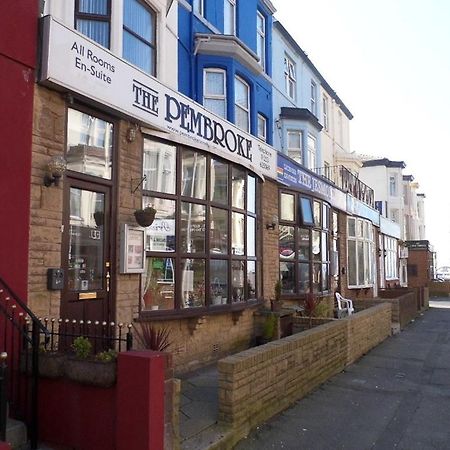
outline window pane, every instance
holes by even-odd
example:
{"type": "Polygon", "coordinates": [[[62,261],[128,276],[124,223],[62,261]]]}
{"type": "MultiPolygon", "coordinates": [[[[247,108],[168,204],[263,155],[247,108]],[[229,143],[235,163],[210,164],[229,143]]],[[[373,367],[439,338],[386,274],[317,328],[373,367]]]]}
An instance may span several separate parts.
{"type": "Polygon", "coordinates": [[[236,107],[235,116],[235,125],[245,131],[249,131],[249,112],[239,107],[236,107]]]}
{"type": "Polygon", "coordinates": [[[201,199],[206,199],[206,156],[193,151],[188,151],[184,150],[182,154],[182,167],[181,190],[181,195],[201,199]]]}
{"type": "Polygon", "coordinates": [[[320,226],[321,224],[321,204],[318,202],[314,201],[314,223],[316,226],[320,226]]]}
{"type": "Polygon", "coordinates": [[[356,245],[356,241],[348,241],[348,285],[353,286],[357,285],[357,272],[356,245]]]}
{"type": "Polygon", "coordinates": [[[309,293],[310,291],[310,280],[309,269],[310,265],[307,263],[299,263],[298,268],[299,266],[299,293],[309,293]]]}
{"type": "Polygon", "coordinates": [[[175,194],[176,166],[176,148],[177,147],[148,139],[144,139],[144,175],[147,177],[143,184],[143,189],[170,194],[175,194]]]}
{"type": "Polygon", "coordinates": [[[187,202],[181,202],[181,251],[184,253],[205,253],[205,240],[206,218],[206,206],[187,202]]]}
{"type": "Polygon", "coordinates": [[[282,220],[290,221],[294,221],[295,219],[295,207],[294,205],[295,199],[294,195],[282,193],[281,195],[280,218],[282,220]]]}
{"type": "Polygon", "coordinates": [[[248,85],[238,78],[235,78],[235,104],[243,108],[243,109],[248,110],[249,102],[249,89],[248,85]]]}
{"type": "Polygon", "coordinates": [[[320,240],[321,232],[317,230],[313,230],[312,233],[312,248],[313,258],[316,262],[321,260],[321,244],[320,240]]]}
{"type": "Polygon", "coordinates": [[[287,262],[280,262],[280,278],[282,285],[282,293],[287,294],[295,293],[295,263],[287,262]]]}
{"type": "Polygon", "coordinates": [[[68,111],[67,142],[67,169],[86,174],[96,176],[107,179],[111,179],[112,165],[113,139],[113,124],[92,116],[70,108],[68,111]]]}
{"type": "Polygon", "coordinates": [[[170,258],[155,258],[147,258],[147,271],[143,280],[144,303],[143,307],[147,310],[168,310],[174,308],[175,292],[175,272],[174,259],[170,258]]]}
{"type": "Polygon", "coordinates": [[[245,300],[244,284],[245,276],[245,261],[232,261],[232,299],[233,303],[237,302],[241,302],[245,300]]]}
{"type": "Polygon", "coordinates": [[[321,257],[322,261],[329,261],[329,252],[328,239],[328,235],[326,232],[322,232],[321,249],[321,257]]]}
{"type": "Polygon", "coordinates": [[[310,256],[310,232],[308,229],[304,229],[300,228],[298,231],[299,247],[299,259],[305,260],[309,260],[310,256]]]}
{"type": "Polygon", "coordinates": [[[236,208],[244,209],[245,205],[246,173],[242,170],[233,167],[232,174],[232,206],[236,208]]]}
{"type": "Polygon", "coordinates": [[[254,261],[247,261],[247,299],[255,299],[257,295],[256,284],[256,262],[254,261]]]}
{"type": "Polygon", "coordinates": [[[288,148],[291,149],[300,149],[301,147],[301,132],[288,132],[288,148]]]}
{"type": "Polygon", "coordinates": [[[327,291],[330,289],[329,276],[329,265],[327,264],[322,264],[322,291],[327,291]]]}
{"type": "Polygon", "coordinates": [[[106,0],[79,0],[79,12],[84,13],[100,15],[107,15],[108,13],[107,7],[109,2],[106,0]]]}
{"type": "Polygon", "coordinates": [[[181,307],[183,308],[200,307],[205,305],[205,261],[201,259],[181,259],[182,270],[181,275],[182,290],[181,307]]]}
{"type": "Polygon", "coordinates": [[[252,176],[248,176],[247,181],[248,182],[247,189],[247,211],[254,213],[256,212],[256,179],[252,176]]]}
{"type": "Polygon", "coordinates": [[[224,34],[233,35],[235,34],[235,0],[225,0],[224,11],[224,34]]]}
{"type": "Polygon", "coordinates": [[[362,242],[357,242],[357,246],[358,264],[358,284],[364,284],[364,268],[365,264],[364,257],[364,243],[362,242]]]}
{"type": "Polygon", "coordinates": [[[315,293],[317,293],[321,291],[321,264],[313,264],[313,281],[312,285],[314,294],[315,293]]]}
{"type": "Polygon", "coordinates": [[[322,207],[322,228],[327,229],[329,228],[329,207],[325,204],[323,204],[322,207]]]}
{"type": "Polygon", "coordinates": [[[216,254],[228,254],[228,212],[225,210],[217,208],[210,208],[210,252],[216,254]]]}
{"type": "Polygon", "coordinates": [[[136,0],[124,0],[124,11],[123,24],[129,29],[146,41],[153,43],[154,29],[154,16],[143,4],[136,0]]]}
{"type": "Polygon", "coordinates": [[[221,71],[217,71],[207,70],[205,73],[205,90],[204,95],[212,95],[225,96],[225,73],[221,71]]]}
{"type": "Polygon", "coordinates": [[[110,27],[109,22],[103,21],[88,20],[82,19],[76,19],[76,28],[79,32],[93,40],[104,47],[109,49],[109,43],[110,27]]]}
{"type": "Polygon", "coordinates": [[[302,223],[305,225],[312,225],[314,224],[313,219],[313,215],[312,211],[311,200],[308,198],[300,197],[300,204],[301,208],[300,208],[302,216],[302,223]]]}
{"type": "Polygon", "coordinates": [[[145,43],[124,29],[123,36],[123,58],[148,73],[153,75],[155,74],[154,59],[154,49],[149,45],[145,43]]]}
{"type": "Polygon", "coordinates": [[[267,123],[266,118],[258,114],[258,136],[261,140],[266,141],[267,133],[267,123]]]}
{"type": "Polygon", "coordinates": [[[145,197],[143,199],[143,206],[145,207],[149,205],[154,207],[156,211],[155,219],[151,226],[146,228],[146,250],[161,252],[175,252],[175,201],[152,197],[145,197]]]}
{"type": "Polygon", "coordinates": [[[228,295],[228,261],[220,260],[210,260],[210,305],[219,305],[227,303],[228,295]]]}
{"type": "Polygon", "coordinates": [[[211,201],[220,203],[224,204],[228,204],[228,165],[219,161],[212,159],[211,162],[210,176],[211,180],[211,201]]]}
{"type": "Polygon", "coordinates": [[[248,216],[247,219],[247,256],[256,256],[256,219],[253,217],[248,216]]]}
{"type": "Polygon", "coordinates": [[[356,226],[355,219],[351,218],[348,218],[348,235],[351,237],[355,237],[356,235],[356,226]]]}
{"type": "Polygon", "coordinates": [[[204,98],[204,106],[206,109],[223,118],[226,118],[226,100],[224,99],[218,99],[204,98]]]}
{"type": "Polygon", "coordinates": [[[245,218],[244,214],[236,213],[232,212],[232,255],[244,255],[244,224],[245,218]]]}
{"type": "Polygon", "coordinates": [[[279,254],[281,259],[295,259],[295,242],[294,227],[279,225],[279,254]]]}

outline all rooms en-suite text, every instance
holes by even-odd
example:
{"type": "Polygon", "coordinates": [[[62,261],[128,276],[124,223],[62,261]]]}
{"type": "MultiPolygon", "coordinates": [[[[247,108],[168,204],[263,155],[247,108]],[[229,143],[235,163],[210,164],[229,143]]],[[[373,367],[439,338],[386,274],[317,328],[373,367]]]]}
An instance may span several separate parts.
{"type": "Polygon", "coordinates": [[[96,78],[108,84],[112,82],[110,74],[115,72],[115,68],[112,64],[96,55],[94,51],[75,41],[70,50],[75,53],[75,67],[83,72],[87,73],[96,78]]]}

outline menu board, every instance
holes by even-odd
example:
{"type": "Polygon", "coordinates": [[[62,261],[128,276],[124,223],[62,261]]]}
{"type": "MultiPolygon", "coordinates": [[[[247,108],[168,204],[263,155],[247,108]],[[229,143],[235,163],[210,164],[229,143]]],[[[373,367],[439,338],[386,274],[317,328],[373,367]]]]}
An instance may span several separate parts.
{"type": "Polygon", "coordinates": [[[144,249],[145,239],[145,231],[142,227],[137,227],[126,224],[122,224],[121,229],[120,268],[120,273],[143,273],[145,270],[145,253],[144,249]]]}

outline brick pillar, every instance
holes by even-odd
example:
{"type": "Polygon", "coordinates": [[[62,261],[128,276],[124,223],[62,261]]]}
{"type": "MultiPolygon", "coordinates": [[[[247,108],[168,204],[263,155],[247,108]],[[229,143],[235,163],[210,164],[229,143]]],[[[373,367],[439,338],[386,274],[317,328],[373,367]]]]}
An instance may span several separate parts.
{"type": "Polygon", "coordinates": [[[143,450],[164,450],[164,404],[165,356],[161,353],[149,351],[121,352],[118,359],[117,396],[117,415],[116,450],[123,450],[136,449],[143,450]]]}

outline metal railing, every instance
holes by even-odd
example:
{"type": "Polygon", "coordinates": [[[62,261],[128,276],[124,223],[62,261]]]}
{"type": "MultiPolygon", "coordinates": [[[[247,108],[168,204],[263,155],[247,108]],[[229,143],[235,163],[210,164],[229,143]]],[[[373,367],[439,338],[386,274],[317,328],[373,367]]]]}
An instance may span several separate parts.
{"type": "Polygon", "coordinates": [[[317,174],[330,181],[345,192],[349,193],[354,197],[373,208],[374,206],[374,190],[359,179],[358,176],[342,165],[337,166],[331,166],[316,168],[314,170],[317,174]]]}
{"type": "Polygon", "coordinates": [[[6,352],[2,352],[0,355],[0,441],[6,441],[6,434],[7,412],[7,399],[6,395],[7,389],[7,365],[6,361],[8,356],[6,352]]]}

